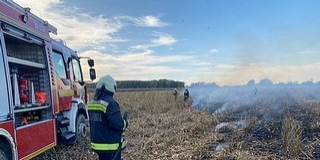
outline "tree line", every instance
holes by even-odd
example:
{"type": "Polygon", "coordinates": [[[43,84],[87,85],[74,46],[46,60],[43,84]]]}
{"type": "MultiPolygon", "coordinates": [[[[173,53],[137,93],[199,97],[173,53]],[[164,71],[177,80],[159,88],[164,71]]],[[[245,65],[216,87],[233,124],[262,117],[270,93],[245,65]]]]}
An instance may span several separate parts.
{"type": "MultiPolygon", "coordinates": [[[[161,79],[157,80],[149,80],[145,81],[141,80],[128,80],[116,81],[117,83],[117,88],[181,88],[185,86],[185,84],[184,82],[171,80],[165,79],[161,79]]],[[[93,82],[95,83],[89,83],[85,85],[89,88],[95,88],[97,82],[93,82]]]]}

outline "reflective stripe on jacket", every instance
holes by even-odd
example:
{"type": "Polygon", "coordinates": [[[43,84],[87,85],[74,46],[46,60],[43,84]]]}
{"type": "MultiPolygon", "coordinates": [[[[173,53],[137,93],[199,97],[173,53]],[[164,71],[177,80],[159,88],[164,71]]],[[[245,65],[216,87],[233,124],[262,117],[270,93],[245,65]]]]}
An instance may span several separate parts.
{"type": "MultiPolygon", "coordinates": [[[[102,143],[95,143],[91,142],[91,148],[95,150],[101,150],[99,151],[103,150],[107,150],[111,151],[113,150],[117,150],[119,146],[119,143],[112,143],[108,144],[102,143]]],[[[126,143],[127,143],[125,140],[123,143],[122,141],[122,145],[121,148],[125,148],[126,147],[126,143]]]]}
{"type": "Polygon", "coordinates": [[[106,110],[107,110],[108,103],[102,100],[98,100],[100,101],[91,101],[88,106],[88,111],[100,111],[104,113],[105,114],[106,114],[106,110]]]}

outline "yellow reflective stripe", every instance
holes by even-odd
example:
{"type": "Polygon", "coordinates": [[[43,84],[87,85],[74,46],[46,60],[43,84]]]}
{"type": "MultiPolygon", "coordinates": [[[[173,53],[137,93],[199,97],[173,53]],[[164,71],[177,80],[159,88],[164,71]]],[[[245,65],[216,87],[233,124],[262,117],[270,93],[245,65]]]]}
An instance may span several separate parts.
{"type": "Polygon", "coordinates": [[[74,90],[70,89],[65,89],[67,90],[59,90],[58,93],[59,97],[72,96],[74,95],[74,90]]]}
{"type": "Polygon", "coordinates": [[[77,89],[79,90],[68,89],[64,89],[62,90],[58,90],[58,93],[59,97],[72,96],[76,95],[80,95],[81,91],[82,90],[77,89]]]}
{"type": "Polygon", "coordinates": [[[122,143],[121,149],[122,147],[122,149],[126,147],[127,141],[124,140],[122,143]]]}
{"type": "Polygon", "coordinates": [[[93,100],[88,103],[97,104],[101,104],[107,106],[109,105],[109,103],[103,100],[93,100]]]}
{"type": "Polygon", "coordinates": [[[33,154],[26,156],[28,157],[21,158],[24,159],[28,159],[28,160],[33,158],[43,153],[52,148],[56,146],[56,143],[53,143],[49,145],[36,152],[32,153],[33,154]]]}
{"type": "MultiPolygon", "coordinates": [[[[119,144],[120,143],[108,143],[110,144],[102,143],[95,143],[91,142],[91,148],[95,150],[106,151],[118,150],[119,144]]],[[[123,143],[122,141],[122,145],[121,148],[124,148],[125,147],[127,142],[125,140],[123,143]]]]}
{"type": "Polygon", "coordinates": [[[107,107],[104,105],[97,103],[89,103],[88,106],[88,111],[100,111],[104,113],[106,113],[107,107]]]}

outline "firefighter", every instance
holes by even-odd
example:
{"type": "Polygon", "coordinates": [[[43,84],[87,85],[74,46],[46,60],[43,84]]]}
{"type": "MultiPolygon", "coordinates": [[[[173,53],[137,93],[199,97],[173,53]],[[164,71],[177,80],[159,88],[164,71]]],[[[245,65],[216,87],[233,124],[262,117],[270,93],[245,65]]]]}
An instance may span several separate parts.
{"type": "Polygon", "coordinates": [[[96,85],[96,89],[93,102],[92,100],[88,105],[88,108],[90,124],[91,148],[98,154],[100,160],[121,160],[121,150],[125,148],[126,142],[122,135],[124,130],[127,128],[128,124],[126,118],[123,118],[120,109],[119,105],[113,96],[114,96],[117,87],[116,82],[109,74],[105,76],[100,78],[96,85]]]}
{"type": "Polygon", "coordinates": [[[184,92],[184,106],[186,110],[186,111],[190,111],[191,109],[189,102],[189,92],[187,88],[186,88],[184,92]]]}
{"type": "Polygon", "coordinates": [[[189,98],[189,92],[187,88],[186,88],[184,92],[184,101],[186,102],[189,98]]]}
{"type": "Polygon", "coordinates": [[[173,91],[174,99],[176,101],[178,93],[176,88],[175,87],[173,91]]]}

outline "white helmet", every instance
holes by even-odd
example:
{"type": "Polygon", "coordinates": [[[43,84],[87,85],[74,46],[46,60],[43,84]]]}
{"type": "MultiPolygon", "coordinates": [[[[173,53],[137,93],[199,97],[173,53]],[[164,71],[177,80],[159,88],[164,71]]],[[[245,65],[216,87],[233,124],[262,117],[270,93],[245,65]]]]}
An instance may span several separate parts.
{"type": "Polygon", "coordinates": [[[97,89],[102,87],[104,85],[106,89],[107,90],[113,93],[115,93],[117,86],[116,82],[110,75],[106,75],[106,76],[101,77],[97,83],[96,87],[97,89]]]}

